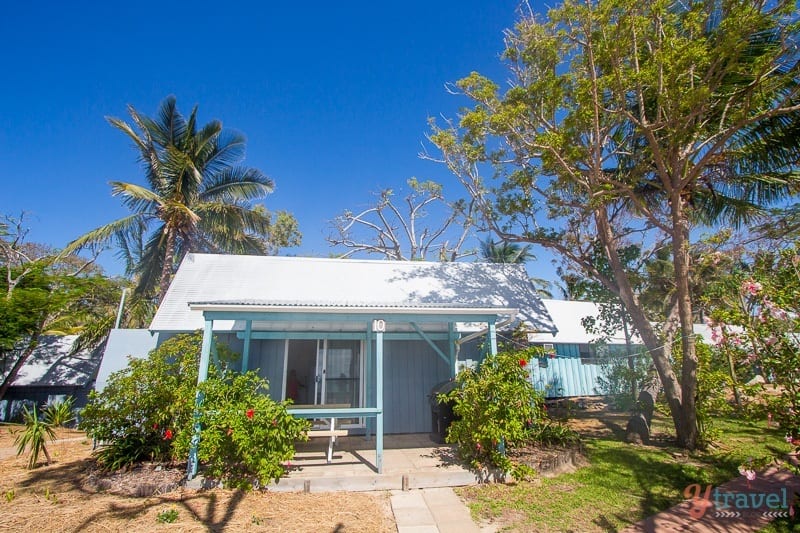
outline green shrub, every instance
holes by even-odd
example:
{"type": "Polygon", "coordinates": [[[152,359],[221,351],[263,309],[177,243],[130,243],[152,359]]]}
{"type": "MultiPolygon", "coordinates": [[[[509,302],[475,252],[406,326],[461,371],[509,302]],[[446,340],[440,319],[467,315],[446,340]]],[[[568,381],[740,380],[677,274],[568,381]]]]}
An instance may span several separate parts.
{"type": "Polygon", "coordinates": [[[92,392],[87,405],[82,411],[79,427],[94,439],[107,445],[98,454],[99,463],[109,469],[116,469],[143,460],[165,461],[174,458],[171,441],[190,427],[194,408],[202,336],[198,334],[175,336],[151,352],[146,359],[130,359],[128,367],[112,374],[101,392],[92,392]]]}
{"type": "Polygon", "coordinates": [[[80,426],[93,438],[106,444],[97,454],[99,463],[111,471],[143,460],[187,460],[196,421],[202,428],[198,456],[207,477],[219,479],[231,486],[248,487],[281,477],[285,471],[282,463],[293,458],[295,440],[304,439],[309,422],[288,415],[285,403],[277,403],[268,396],[268,383],[252,371],[243,375],[226,370],[226,363],[235,355],[223,346],[216,346],[221,368],[211,365],[208,378],[198,389],[204,401],[196,409],[198,369],[202,335],[178,335],[152,351],[147,359],[131,360],[129,367],[111,375],[103,392],[91,394],[87,407],[82,411],[80,426]]]}
{"type": "MultiPolygon", "coordinates": [[[[228,371],[219,377],[204,382],[199,389],[203,397],[198,420],[203,430],[198,449],[198,459],[204,466],[205,477],[222,480],[229,487],[247,488],[266,484],[272,479],[277,480],[286,472],[283,463],[291,460],[295,452],[295,441],[307,439],[306,432],[310,425],[308,421],[294,417],[286,411],[287,402],[274,402],[268,395],[268,383],[253,372],[243,374],[228,371]]],[[[188,456],[192,436],[190,432],[181,432],[174,444],[176,453],[182,456],[188,456]]]]}
{"type": "Polygon", "coordinates": [[[456,417],[448,429],[447,442],[457,444],[459,456],[476,469],[495,467],[514,474],[515,468],[505,451],[530,443],[534,434],[533,429],[544,416],[542,395],[535,390],[528,378],[527,364],[531,354],[527,352],[505,352],[485,359],[477,370],[466,368],[455,377],[459,387],[444,395],[440,395],[440,401],[450,401],[454,403],[454,413],[456,417]]]}
{"type": "Polygon", "coordinates": [[[74,409],[74,397],[70,396],[63,400],[55,402],[46,406],[44,410],[44,420],[52,426],[67,426],[75,420],[74,409]]]}

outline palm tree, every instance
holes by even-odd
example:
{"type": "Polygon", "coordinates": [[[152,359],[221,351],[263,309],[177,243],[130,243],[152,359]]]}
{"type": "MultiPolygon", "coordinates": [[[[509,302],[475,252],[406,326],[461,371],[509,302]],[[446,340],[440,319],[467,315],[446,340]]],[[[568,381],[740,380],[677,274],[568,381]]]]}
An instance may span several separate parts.
{"type": "Polygon", "coordinates": [[[491,237],[485,241],[481,241],[480,246],[481,257],[483,261],[491,263],[514,264],[521,264],[532,258],[530,251],[530,245],[520,246],[519,244],[502,241],[496,244],[491,237]]]}
{"type": "Polygon", "coordinates": [[[268,211],[252,203],[273,191],[273,181],[256,169],[238,166],[244,157],[245,141],[243,135],[223,130],[221,122],[214,120],[198,129],[196,105],[187,118],[178,113],[175,96],[169,96],[161,104],[156,116],[152,118],[142,115],[130,105],[128,108],[133,125],[117,118],[107,118],[110,124],[123,132],[134,142],[145,174],[146,186],[117,181],[111,181],[112,195],[120,197],[131,214],[86,233],[68,245],[65,254],[89,246],[115,241],[126,264],[127,274],[136,278],[135,296],[162,300],[177,266],[187,252],[220,252],[250,254],[264,254],[270,251],[269,237],[271,217],[268,211]]]}

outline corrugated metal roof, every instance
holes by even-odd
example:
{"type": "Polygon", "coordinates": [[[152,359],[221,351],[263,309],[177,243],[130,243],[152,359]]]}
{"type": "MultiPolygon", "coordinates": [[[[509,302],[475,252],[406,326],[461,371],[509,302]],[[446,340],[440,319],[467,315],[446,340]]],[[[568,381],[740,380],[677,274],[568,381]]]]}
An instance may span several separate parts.
{"type": "MultiPolygon", "coordinates": [[[[555,336],[538,334],[529,335],[530,342],[588,344],[595,342],[596,336],[587,333],[582,323],[582,319],[590,316],[595,317],[599,316],[599,305],[592,302],[543,299],[542,302],[559,330],[555,336]]],[[[610,344],[621,344],[625,342],[624,334],[622,330],[616,332],[609,341],[610,344]]],[[[638,338],[633,342],[640,342],[638,338]]]]}
{"type": "MultiPolygon", "coordinates": [[[[451,309],[456,313],[460,309],[519,309],[521,318],[531,330],[554,331],[555,327],[540,299],[536,294],[523,266],[480,263],[441,263],[311,258],[188,254],[181,264],[169,289],[150,326],[154,331],[187,331],[203,327],[202,311],[189,309],[189,303],[222,303],[278,306],[347,308],[356,307],[383,309],[451,309]]],[[[233,322],[221,322],[214,327],[219,330],[234,328],[233,322]]]]}
{"type": "Polygon", "coordinates": [[[21,369],[11,387],[30,386],[82,386],[88,383],[93,378],[102,359],[102,350],[84,350],[73,355],[69,354],[78,335],[69,335],[65,336],[43,336],[39,338],[39,344],[21,369]]]}
{"type": "MultiPolygon", "coordinates": [[[[541,343],[590,344],[596,342],[597,336],[591,335],[587,333],[582,323],[582,319],[586,317],[600,317],[600,311],[599,304],[593,302],[545,299],[541,301],[559,330],[555,336],[548,334],[529,334],[529,341],[541,343]]],[[[711,331],[709,327],[703,324],[694,324],[694,332],[707,343],[716,344],[712,339],[711,331]]],[[[625,344],[624,331],[620,328],[611,337],[608,341],[609,344],[625,344]]],[[[631,341],[635,344],[644,344],[638,335],[634,335],[631,341]]]]}

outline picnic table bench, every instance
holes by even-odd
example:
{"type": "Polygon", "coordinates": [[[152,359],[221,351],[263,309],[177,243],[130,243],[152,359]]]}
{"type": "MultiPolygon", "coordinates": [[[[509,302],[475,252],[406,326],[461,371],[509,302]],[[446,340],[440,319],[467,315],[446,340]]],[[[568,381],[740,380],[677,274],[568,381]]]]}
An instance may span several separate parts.
{"type": "MultiPolygon", "coordinates": [[[[338,413],[334,416],[327,414],[320,415],[318,412],[322,408],[318,405],[310,405],[301,404],[294,405],[288,410],[292,415],[304,418],[311,418],[325,420],[327,425],[315,426],[308,432],[308,438],[320,438],[324,437],[329,439],[326,458],[329,465],[332,461],[333,450],[337,436],[348,436],[348,430],[344,429],[336,429],[336,418],[341,418],[338,413]]],[[[349,404],[329,404],[324,407],[327,412],[334,409],[339,410],[351,407],[349,404]]],[[[343,416],[349,418],[352,416],[343,416]]]]}

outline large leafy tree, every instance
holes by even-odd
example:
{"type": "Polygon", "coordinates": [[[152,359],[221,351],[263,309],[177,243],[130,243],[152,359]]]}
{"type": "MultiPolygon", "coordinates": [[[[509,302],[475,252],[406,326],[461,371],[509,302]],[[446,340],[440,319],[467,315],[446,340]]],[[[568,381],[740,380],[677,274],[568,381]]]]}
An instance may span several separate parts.
{"type": "Polygon", "coordinates": [[[256,254],[274,253],[278,247],[298,244],[300,237],[295,219],[287,213],[278,213],[277,218],[256,202],[273,191],[273,181],[257,169],[241,166],[245,149],[245,138],[240,134],[224,130],[221,122],[214,120],[202,126],[197,125],[197,106],[186,118],[178,111],[175,98],[171,96],[163,101],[155,117],[146,117],[129,105],[132,124],[117,118],[107,118],[110,124],[124,133],[134,142],[144,173],[145,185],[116,181],[111,182],[112,194],[120,197],[131,214],[89,232],[69,244],[65,251],[69,253],[89,245],[115,241],[127,266],[127,271],[136,281],[136,297],[163,297],[179,262],[189,252],[256,254]]]}
{"type": "Polygon", "coordinates": [[[494,82],[475,72],[455,85],[475,106],[444,126],[434,124],[430,138],[442,154],[428,157],[444,162],[458,177],[476,201],[490,227],[504,240],[539,244],[551,250],[619,297],[653,358],[671,412],[679,444],[692,449],[697,444],[697,359],[692,328],[691,246],[696,227],[724,222],[751,223],[793,192],[799,147],[790,138],[799,113],[796,6],[790,1],[706,0],[639,2],[632,0],[566,1],[546,16],[526,15],[506,35],[505,60],[510,70],[511,86],[503,93],[494,82]],[[619,252],[633,243],[645,250],[663,246],[669,250],[673,287],[665,314],[653,317],[643,305],[619,252]],[[681,344],[680,376],[669,363],[673,339],[681,344]],[[601,271],[594,260],[597,248],[605,255],[608,271],[601,271]]]}
{"type": "Polygon", "coordinates": [[[38,345],[39,337],[44,334],[70,334],[81,333],[85,327],[111,312],[119,296],[122,281],[106,278],[92,262],[75,256],[64,256],[46,246],[25,242],[26,231],[21,218],[5,217],[0,224],[0,268],[3,274],[0,286],[0,400],[38,345]]]}

